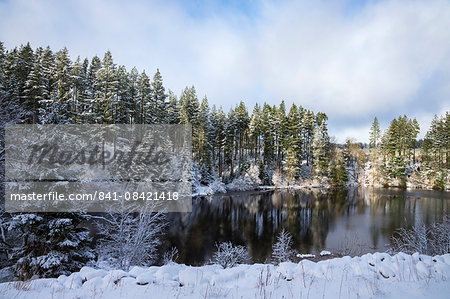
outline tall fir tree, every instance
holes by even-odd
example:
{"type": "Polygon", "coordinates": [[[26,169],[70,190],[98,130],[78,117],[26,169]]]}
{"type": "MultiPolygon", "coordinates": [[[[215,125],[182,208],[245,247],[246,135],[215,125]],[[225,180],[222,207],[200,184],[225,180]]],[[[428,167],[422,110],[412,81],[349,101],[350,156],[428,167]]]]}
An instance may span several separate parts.
{"type": "Polygon", "coordinates": [[[167,96],[165,92],[165,89],[163,85],[163,80],[159,70],[158,68],[152,80],[151,86],[152,85],[152,106],[153,123],[167,123],[167,104],[166,100],[167,96]]]}
{"type": "Polygon", "coordinates": [[[377,117],[375,117],[371,127],[370,130],[370,147],[375,150],[377,149],[381,136],[381,132],[379,124],[377,117]]]}
{"type": "Polygon", "coordinates": [[[316,127],[315,125],[314,134],[312,147],[313,149],[313,158],[314,156],[313,164],[315,171],[315,176],[319,178],[327,175],[327,171],[329,156],[329,150],[330,142],[327,130],[326,117],[320,116],[320,122],[316,127]]]}

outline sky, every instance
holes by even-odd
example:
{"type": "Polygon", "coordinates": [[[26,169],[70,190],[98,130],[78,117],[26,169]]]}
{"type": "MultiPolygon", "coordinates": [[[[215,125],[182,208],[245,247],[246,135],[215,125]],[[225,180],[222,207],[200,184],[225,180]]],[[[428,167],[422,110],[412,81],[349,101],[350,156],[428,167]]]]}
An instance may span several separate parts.
{"type": "Polygon", "coordinates": [[[441,115],[450,110],[450,0],[405,1],[397,0],[363,1],[350,0],[308,1],[264,0],[230,1],[223,0],[163,1],[130,0],[126,1],[74,0],[0,0],[0,39],[8,50],[30,41],[32,48],[49,46],[55,51],[67,46],[73,60],[78,56],[91,58],[95,55],[103,56],[106,50],[111,50],[115,62],[130,69],[134,66],[152,75],[159,67],[166,87],[179,95],[185,86],[195,85],[199,99],[206,95],[211,105],[221,106],[227,111],[241,101],[245,101],[250,113],[255,103],[279,104],[283,99],[289,107],[292,103],[328,114],[329,132],[340,143],[350,136],[364,143],[368,141],[371,122],[376,115],[385,130],[392,119],[404,114],[417,119],[421,125],[420,137],[424,136],[434,115],[441,115]]]}

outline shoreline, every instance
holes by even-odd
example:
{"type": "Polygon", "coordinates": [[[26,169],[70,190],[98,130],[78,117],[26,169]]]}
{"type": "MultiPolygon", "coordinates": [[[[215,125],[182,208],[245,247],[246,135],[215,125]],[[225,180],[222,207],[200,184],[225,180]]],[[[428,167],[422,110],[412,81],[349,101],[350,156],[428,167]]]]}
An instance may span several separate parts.
{"type": "MultiPolygon", "coordinates": [[[[416,186],[415,187],[407,186],[406,187],[400,186],[386,186],[363,185],[357,184],[346,186],[334,186],[330,184],[323,184],[319,185],[315,184],[301,184],[303,185],[283,186],[271,186],[263,185],[248,189],[242,190],[230,189],[226,188],[225,192],[215,192],[211,194],[206,192],[194,192],[192,195],[193,198],[198,198],[216,195],[225,195],[237,192],[264,191],[291,190],[315,190],[319,189],[320,191],[341,190],[345,189],[348,190],[356,188],[362,188],[385,189],[387,190],[392,189],[405,190],[410,191],[414,190],[433,191],[450,192],[450,188],[442,189],[438,189],[431,187],[424,188],[416,186]]],[[[202,186],[202,189],[208,189],[209,185],[207,186],[202,186]]]]}
{"type": "Polygon", "coordinates": [[[224,269],[218,265],[207,265],[195,267],[172,263],[162,266],[134,267],[128,271],[118,270],[107,270],[84,267],[78,272],[56,278],[37,279],[24,282],[7,282],[0,284],[0,298],[22,297],[35,299],[53,297],[76,298],[109,298],[113,297],[138,298],[150,295],[157,298],[181,297],[196,298],[200,297],[211,298],[217,297],[236,298],[266,297],[287,298],[295,297],[316,298],[359,297],[366,298],[376,296],[387,298],[403,298],[409,295],[415,298],[427,296],[434,298],[446,298],[448,294],[448,280],[450,276],[450,254],[435,256],[429,256],[416,253],[411,255],[400,253],[393,255],[376,252],[354,257],[345,256],[315,262],[305,259],[297,263],[284,262],[277,265],[269,264],[241,264],[234,267],[224,269]]]}

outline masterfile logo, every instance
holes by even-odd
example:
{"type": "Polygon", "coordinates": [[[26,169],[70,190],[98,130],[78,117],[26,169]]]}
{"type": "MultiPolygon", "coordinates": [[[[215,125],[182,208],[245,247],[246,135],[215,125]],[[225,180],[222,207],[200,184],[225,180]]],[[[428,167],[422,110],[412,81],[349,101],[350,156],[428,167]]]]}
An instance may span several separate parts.
{"type": "Polygon", "coordinates": [[[191,127],[187,125],[7,125],[5,132],[6,138],[5,147],[6,151],[5,176],[6,198],[5,207],[8,212],[34,212],[87,211],[91,212],[118,211],[132,207],[138,211],[140,204],[158,201],[161,210],[169,212],[180,212],[191,211],[191,178],[192,174],[191,143],[191,127]]]}

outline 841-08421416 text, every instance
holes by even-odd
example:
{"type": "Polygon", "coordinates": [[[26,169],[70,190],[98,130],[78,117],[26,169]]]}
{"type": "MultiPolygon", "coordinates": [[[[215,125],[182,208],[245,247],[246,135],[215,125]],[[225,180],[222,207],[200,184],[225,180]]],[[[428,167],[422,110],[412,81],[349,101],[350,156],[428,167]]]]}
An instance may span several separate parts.
{"type": "Polygon", "coordinates": [[[177,201],[180,193],[176,192],[153,191],[155,192],[148,191],[138,192],[112,192],[96,191],[92,193],[71,193],[67,195],[63,193],[52,191],[44,194],[35,192],[29,193],[14,193],[10,194],[10,201],[25,201],[29,200],[34,201],[34,200],[41,201],[62,201],[67,200],[74,201],[72,200],[85,201],[116,201],[120,200],[133,201],[177,201]]]}

